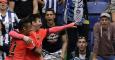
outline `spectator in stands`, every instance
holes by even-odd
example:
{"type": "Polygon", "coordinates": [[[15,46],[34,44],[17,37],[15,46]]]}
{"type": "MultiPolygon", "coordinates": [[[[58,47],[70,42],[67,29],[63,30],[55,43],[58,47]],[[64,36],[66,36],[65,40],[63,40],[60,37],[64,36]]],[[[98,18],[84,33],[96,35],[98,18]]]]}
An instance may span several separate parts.
{"type": "Polygon", "coordinates": [[[1,19],[0,21],[0,60],[3,60],[5,56],[4,57],[4,52],[8,53],[6,52],[8,52],[7,47],[5,43],[5,39],[3,38],[6,38],[6,32],[5,27],[1,19]]]}
{"type": "Polygon", "coordinates": [[[52,9],[53,9],[56,14],[56,18],[58,23],[61,25],[63,25],[65,23],[64,20],[64,14],[65,4],[65,0],[38,0],[38,4],[42,6],[41,11],[40,11],[42,15],[43,19],[42,17],[42,22],[45,23],[44,20],[45,15],[44,17],[44,15],[47,9],[51,8],[52,9]],[[60,21],[61,21],[61,22],[60,23],[60,21]]]}
{"type": "Polygon", "coordinates": [[[115,23],[111,23],[110,20],[111,20],[111,16],[107,13],[102,13],[100,16],[100,21],[95,24],[94,29],[94,40],[93,55],[93,59],[91,60],[97,60],[95,59],[102,60],[114,60],[115,58],[114,54],[115,56],[115,46],[114,48],[115,42],[115,23]]]}
{"type": "MultiPolygon", "coordinates": [[[[64,31],[59,31],[61,32],[47,34],[47,36],[43,42],[43,49],[44,49],[50,53],[53,53],[61,51],[60,55],[62,58],[63,60],[65,53],[66,55],[67,45],[67,41],[68,41],[66,32],[64,31]]],[[[55,19],[56,17],[54,10],[50,9],[47,9],[45,15],[45,19],[47,23],[48,24],[44,27],[47,28],[49,28],[57,26],[59,26],[55,19]]],[[[60,22],[61,22],[61,21],[60,20],[60,22]]]]}
{"type": "Polygon", "coordinates": [[[17,15],[19,18],[20,19],[21,19],[28,16],[29,15],[33,13],[33,14],[38,13],[38,5],[37,0],[9,0],[9,4],[11,11],[14,11],[17,15]]]}
{"type": "Polygon", "coordinates": [[[76,48],[75,52],[72,52],[74,58],[72,59],[74,60],[78,59],[77,58],[81,60],[89,60],[90,58],[90,53],[88,45],[86,38],[87,37],[81,36],[79,36],[77,41],[76,44],[76,48]]]}
{"type": "Polygon", "coordinates": [[[3,43],[9,44],[10,40],[10,38],[8,34],[9,32],[10,31],[16,28],[16,24],[18,23],[18,19],[15,13],[12,12],[8,10],[8,4],[7,0],[0,0],[0,18],[5,26],[6,36],[5,42],[3,43]]]}

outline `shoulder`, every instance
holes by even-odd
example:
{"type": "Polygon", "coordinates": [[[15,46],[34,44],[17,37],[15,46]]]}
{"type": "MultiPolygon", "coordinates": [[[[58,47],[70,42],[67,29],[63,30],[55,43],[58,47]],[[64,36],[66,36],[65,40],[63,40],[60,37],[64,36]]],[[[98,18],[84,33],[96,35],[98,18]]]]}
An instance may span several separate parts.
{"type": "Polygon", "coordinates": [[[45,34],[47,33],[48,29],[42,28],[40,28],[40,29],[36,31],[36,33],[40,33],[45,34]]]}
{"type": "Polygon", "coordinates": [[[100,26],[100,23],[98,22],[97,21],[94,25],[94,27],[100,26]]]}
{"type": "Polygon", "coordinates": [[[49,29],[41,28],[37,31],[47,31],[49,29]]]}
{"type": "Polygon", "coordinates": [[[14,15],[16,14],[12,11],[11,11],[9,9],[7,10],[8,14],[11,13],[9,14],[14,15]]]}
{"type": "Polygon", "coordinates": [[[14,12],[8,9],[7,11],[11,13],[15,13],[14,12]]]}
{"type": "Polygon", "coordinates": [[[115,22],[113,22],[109,24],[112,26],[115,26],[115,22]]]}
{"type": "Polygon", "coordinates": [[[115,22],[111,22],[113,23],[110,23],[110,27],[113,29],[115,29],[115,22]]]}
{"type": "Polygon", "coordinates": [[[100,29],[100,25],[101,26],[99,22],[97,22],[96,24],[95,22],[94,28],[93,26],[94,30],[96,30],[100,29]]]}

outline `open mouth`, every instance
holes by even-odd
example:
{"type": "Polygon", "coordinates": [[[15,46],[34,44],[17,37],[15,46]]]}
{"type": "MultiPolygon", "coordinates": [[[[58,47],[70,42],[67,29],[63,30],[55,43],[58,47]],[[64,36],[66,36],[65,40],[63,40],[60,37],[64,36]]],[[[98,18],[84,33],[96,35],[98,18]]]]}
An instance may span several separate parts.
{"type": "Polygon", "coordinates": [[[5,7],[5,5],[2,5],[2,7],[5,7]]]}
{"type": "Polygon", "coordinates": [[[52,19],[48,19],[47,21],[52,21],[52,19]]]}

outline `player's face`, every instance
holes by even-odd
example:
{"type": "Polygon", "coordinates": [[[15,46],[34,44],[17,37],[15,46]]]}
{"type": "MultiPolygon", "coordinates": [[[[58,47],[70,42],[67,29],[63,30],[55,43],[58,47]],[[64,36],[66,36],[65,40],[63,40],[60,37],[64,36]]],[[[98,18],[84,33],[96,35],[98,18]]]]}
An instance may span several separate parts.
{"type": "Polygon", "coordinates": [[[40,18],[36,18],[36,21],[32,22],[32,24],[35,28],[37,31],[42,25],[42,23],[40,18]]]}

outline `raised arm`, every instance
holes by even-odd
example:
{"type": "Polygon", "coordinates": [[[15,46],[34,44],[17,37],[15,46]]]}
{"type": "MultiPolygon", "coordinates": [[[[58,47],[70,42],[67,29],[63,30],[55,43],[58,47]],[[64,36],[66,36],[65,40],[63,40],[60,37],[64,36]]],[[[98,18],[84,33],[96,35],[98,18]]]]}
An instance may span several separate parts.
{"type": "Polygon", "coordinates": [[[38,12],[38,1],[37,0],[33,0],[33,14],[39,13],[38,12]]]}

